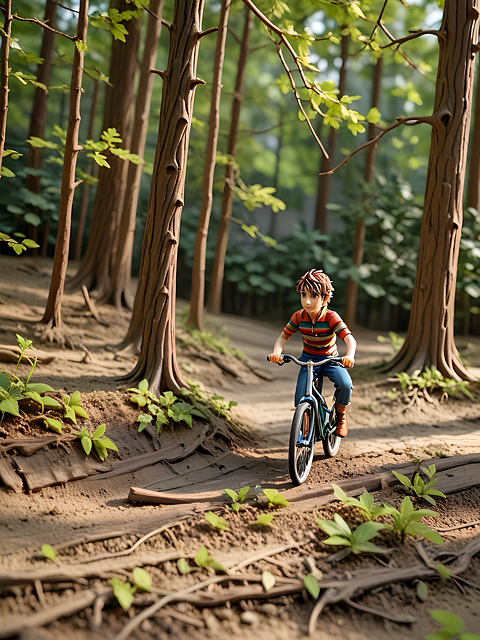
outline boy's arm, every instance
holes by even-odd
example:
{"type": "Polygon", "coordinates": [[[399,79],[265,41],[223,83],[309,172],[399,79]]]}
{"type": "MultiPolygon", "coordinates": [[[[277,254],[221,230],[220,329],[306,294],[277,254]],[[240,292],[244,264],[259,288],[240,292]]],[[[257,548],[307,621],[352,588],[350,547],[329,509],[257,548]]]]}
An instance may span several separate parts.
{"type": "Polygon", "coordinates": [[[276,363],[280,361],[282,356],[282,350],[286,342],[290,336],[289,336],[283,331],[282,333],[276,341],[274,345],[273,351],[268,357],[269,361],[276,363]]]}
{"type": "Polygon", "coordinates": [[[342,359],[342,364],[347,368],[352,368],[354,365],[354,361],[356,349],[356,341],[352,335],[349,334],[345,336],[344,341],[347,347],[347,354],[342,359]]]}

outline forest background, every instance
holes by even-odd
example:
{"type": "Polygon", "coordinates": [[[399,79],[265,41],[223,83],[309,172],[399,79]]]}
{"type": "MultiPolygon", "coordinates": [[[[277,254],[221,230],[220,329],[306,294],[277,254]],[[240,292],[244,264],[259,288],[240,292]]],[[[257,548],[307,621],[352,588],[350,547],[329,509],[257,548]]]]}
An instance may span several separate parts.
{"type": "MultiPolygon", "coordinates": [[[[251,19],[244,91],[237,92],[239,57],[247,28],[245,4],[236,0],[231,4],[223,74],[213,207],[206,254],[207,291],[212,266],[225,183],[234,191],[221,309],[235,314],[286,318],[296,306],[295,281],[308,267],[322,267],[335,281],[335,308],[341,312],[350,295],[345,283],[359,285],[357,309],[347,311],[347,319],[376,329],[401,331],[407,328],[416,270],[431,131],[425,124],[401,127],[380,139],[372,169],[366,150],[355,155],[328,179],[317,174],[337,165],[356,148],[402,117],[427,118],[433,112],[438,54],[437,31],[442,19],[443,3],[421,1],[384,3],[373,1],[262,3],[258,5],[265,15],[289,31],[306,59],[305,70],[322,88],[338,99],[351,96],[342,103],[358,115],[345,119],[334,113],[319,117],[308,91],[300,86],[297,70],[292,70],[305,111],[301,113],[273,41],[262,22],[251,19]],[[231,144],[232,103],[241,98],[240,122],[235,135],[235,157],[228,151],[231,144]],[[363,258],[353,255],[358,222],[365,225],[363,258]],[[409,37],[393,47],[377,23],[380,14],[396,38],[409,37]],[[328,164],[305,120],[306,114],[332,157],[328,164]],[[428,31],[422,38],[414,37],[416,31],[428,31]],[[225,180],[225,167],[234,173],[225,180]],[[375,69],[379,89],[375,96],[375,69]]],[[[45,30],[34,22],[13,20],[10,54],[9,105],[5,149],[18,151],[5,157],[0,185],[0,230],[15,238],[18,233],[38,241],[40,255],[53,255],[56,240],[65,135],[67,126],[73,43],[56,34],[47,103],[42,169],[27,167],[28,142],[38,76],[42,63],[40,53],[45,30]],[[32,177],[37,179],[36,189],[28,189],[32,177]]],[[[140,68],[150,13],[144,9],[120,22],[115,7],[132,12],[138,7],[111,1],[110,10],[106,3],[92,3],[85,56],[79,144],[100,139],[109,104],[105,97],[114,47],[126,46],[137,31],[134,72],[140,68]]],[[[216,38],[213,32],[201,37],[197,74],[207,84],[196,89],[181,224],[176,294],[189,299],[195,241],[202,198],[216,38]]],[[[480,332],[479,284],[480,252],[478,213],[478,167],[472,159],[459,259],[455,319],[457,332],[480,332]]],[[[79,259],[88,246],[97,180],[92,156],[101,153],[92,145],[78,156],[78,176],[84,182],[76,188],[70,258],[79,259]],[[87,215],[84,231],[80,222],[82,206],[87,215]]],[[[133,276],[139,270],[157,137],[162,81],[156,73],[154,82],[132,256],[133,276]]],[[[166,68],[174,6],[166,2],[155,69],[166,68]]],[[[73,35],[78,16],[75,2],[72,7],[57,5],[56,30],[73,35]]],[[[15,0],[14,14],[43,21],[44,4],[15,0]]],[[[218,26],[221,4],[210,1],[203,9],[203,33],[218,26]]],[[[103,202],[114,201],[122,181],[112,180],[103,202]]],[[[124,95],[137,95],[138,73],[133,72],[124,95]]],[[[127,132],[117,131],[125,143],[131,137],[132,108],[127,132]]],[[[477,148],[472,127],[469,148],[477,148]]],[[[0,251],[11,251],[3,242],[0,251]]]]}

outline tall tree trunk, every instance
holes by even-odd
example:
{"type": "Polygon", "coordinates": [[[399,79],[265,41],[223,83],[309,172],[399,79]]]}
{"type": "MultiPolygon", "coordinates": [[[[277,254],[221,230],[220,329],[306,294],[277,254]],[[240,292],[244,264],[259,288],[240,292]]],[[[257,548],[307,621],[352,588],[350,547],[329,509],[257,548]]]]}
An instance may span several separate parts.
{"type": "Polygon", "coordinates": [[[479,0],[446,0],[441,28],[443,36],[439,38],[439,55],[429,163],[426,183],[424,212],[422,220],[418,263],[407,337],[401,350],[388,366],[392,369],[415,374],[427,366],[434,366],[445,376],[456,379],[473,380],[460,360],[454,342],[454,307],[457,267],[463,215],[463,194],[474,75],[474,53],[478,38],[479,0]]]}
{"type": "MultiPolygon", "coordinates": [[[[53,270],[47,304],[42,323],[47,325],[46,334],[51,340],[57,334],[51,330],[62,330],[61,305],[61,297],[63,293],[68,260],[71,224],[71,216],[74,192],[76,186],[75,173],[78,152],[81,148],[78,143],[78,139],[80,124],[80,108],[84,55],[84,51],[74,46],[74,51],[70,92],[69,118],[67,130],[61,188],[58,228],[55,249],[53,270]]],[[[77,28],[76,41],[85,44],[88,24],[88,0],[80,0],[78,23],[77,28]]]]}
{"type": "MultiPolygon", "coordinates": [[[[343,318],[347,326],[354,328],[356,322],[356,318],[358,291],[358,283],[349,277],[346,286],[346,298],[343,318]]],[[[363,260],[365,232],[364,213],[357,221],[355,232],[352,259],[352,263],[357,267],[361,265],[363,260]]],[[[378,108],[379,104],[382,74],[382,59],[381,55],[377,60],[374,69],[374,75],[372,95],[372,108],[378,108]]],[[[375,162],[377,143],[370,145],[367,149],[367,155],[365,169],[365,183],[370,184],[375,166],[375,162]]],[[[376,128],[374,124],[369,124],[368,129],[368,137],[370,141],[376,137],[376,128]]],[[[368,196],[364,196],[364,205],[367,205],[367,200],[368,196]]]]}
{"type": "MultiPolygon", "coordinates": [[[[225,258],[228,242],[229,226],[232,207],[233,191],[231,187],[235,179],[235,172],[232,164],[227,164],[225,171],[225,182],[223,194],[221,217],[218,232],[207,306],[209,313],[220,314],[225,258]]],[[[235,158],[236,153],[236,145],[241,106],[243,100],[247,58],[249,53],[250,34],[253,26],[253,14],[247,6],[243,35],[241,43],[237,74],[233,100],[227,153],[235,158]]]]}
{"type": "Polygon", "coordinates": [[[9,90],[8,85],[9,54],[12,22],[12,0],[6,0],[5,5],[4,20],[1,49],[0,78],[0,169],[1,169],[5,144],[6,129],[8,106],[8,94],[9,90]]]}
{"type": "MultiPolygon", "coordinates": [[[[105,284],[105,292],[99,303],[112,303],[119,310],[123,302],[128,309],[133,309],[134,297],[130,289],[131,267],[137,206],[143,169],[142,164],[128,163],[125,196],[123,203],[121,218],[117,236],[117,246],[109,282],[105,284]]],[[[132,140],[131,151],[143,159],[147,133],[154,79],[152,71],[155,67],[162,20],[163,0],[151,0],[148,24],[136,102],[132,140]]]]}
{"type": "MultiPolygon", "coordinates": [[[[104,296],[109,284],[111,269],[115,256],[118,240],[118,228],[124,200],[128,162],[106,151],[107,160],[111,168],[101,167],[99,171],[99,177],[86,250],[77,273],[67,284],[68,291],[73,291],[84,285],[90,290],[95,290],[100,298],[104,296]]],[[[122,138],[122,148],[129,148],[131,138],[130,127],[134,106],[135,77],[138,65],[138,49],[141,20],[134,18],[125,23],[128,33],[125,44],[117,39],[113,41],[110,60],[109,73],[110,86],[107,85],[105,108],[102,131],[114,127],[122,138]]],[[[110,7],[115,8],[120,12],[132,9],[132,5],[125,0],[111,0],[110,7]]]]}
{"type": "Polygon", "coordinates": [[[466,201],[466,206],[475,208],[478,212],[480,209],[480,78],[477,77],[475,97],[473,131],[470,137],[470,160],[468,176],[468,185],[466,201]]]}
{"type": "Polygon", "coordinates": [[[140,334],[142,340],[141,353],[133,371],[124,378],[129,386],[146,378],[149,382],[149,388],[155,394],[168,389],[177,393],[186,385],[177,366],[175,347],[175,312],[177,249],[184,196],[185,175],[195,87],[202,82],[196,76],[199,40],[201,36],[201,23],[203,8],[203,0],[176,0],[174,7],[174,17],[170,32],[170,46],[167,70],[162,74],[164,83],[160,114],[158,139],[142,251],[142,258],[136,297],[130,326],[125,340],[126,344],[136,343],[140,334]]]}
{"type": "MultiPolygon", "coordinates": [[[[38,137],[44,140],[47,112],[47,101],[48,93],[36,86],[34,95],[29,132],[29,137],[38,137]]],[[[55,40],[55,33],[47,29],[43,29],[42,41],[40,55],[43,60],[37,67],[37,80],[48,88],[50,79],[55,40]]],[[[42,149],[30,146],[28,151],[27,166],[30,168],[41,169],[43,165],[42,149]]],[[[55,29],[56,23],[57,2],[53,0],[47,0],[45,11],[44,22],[51,27],[55,29]]],[[[41,193],[42,189],[40,182],[40,176],[27,173],[26,184],[27,189],[35,193],[41,193]]]]}
{"type": "Polygon", "coordinates": [[[208,137],[207,141],[203,185],[202,202],[197,230],[192,273],[192,282],[189,317],[187,323],[189,327],[202,330],[205,283],[205,271],[207,240],[208,230],[213,200],[213,186],[220,116],[220,100],[222,84],[222,75],[228,22],[231,0],[222,0],[215,55],[208,137]]]}
{"type": "MultiPolygon", "coordinates": [[[[326,235],[328,228],[328,211],[327,206],[329,202],[331,179],[331,175],[319,175],[317,185],[317,195],[315,215],[314,228],[326,235]]],[[[320,165],[320,174],[325,173],[330,171],[336,148],[337,135],[339,131],[330,126],[327,150],[328,154],[328,158],[322,153],[320,165]]],[[[342,63],[339,74],[339,91],[338,98],[340,99],[345,93],[348,52],[348,46],[349,36],[342,36],[341,43],[341,55],[342,63]]]]}
{"type": "MultiPolygon", "coordinates": [[[[80,207],[78,223],[76,235],[74,255],[74,260],[80,260],[87,213],[90,187],[90,183],[83,181],[82,196],[80,207]]],[[[93,139],[93,131],[98,95],[99,83],[96,78],[94,81],[94,89],[92,99],[87,139],[93,139]]],[[[90,165],[90,172],[96,177],[98,165],[93,161],[90,165]]]]}

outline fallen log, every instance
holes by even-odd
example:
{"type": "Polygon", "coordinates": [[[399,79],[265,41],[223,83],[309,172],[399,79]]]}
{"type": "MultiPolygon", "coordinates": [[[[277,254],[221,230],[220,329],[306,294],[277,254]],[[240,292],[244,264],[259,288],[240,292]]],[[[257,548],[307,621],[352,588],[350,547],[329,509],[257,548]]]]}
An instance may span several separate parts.
{"type": "MultiPolygon", "coordinates": [[[[47,364],[51,362],[55,359],[55,356],[46,353],[35,349],[27,349],[23,352],[21,363],[28,363],[32,361],[36,358],[37,360],[37,364],[47,364]]],[[[12,363],[16,364],[20,356],[21,352],[20,348],[18,346],[0,345],[0,361],[3,362],[12,363]]]]}

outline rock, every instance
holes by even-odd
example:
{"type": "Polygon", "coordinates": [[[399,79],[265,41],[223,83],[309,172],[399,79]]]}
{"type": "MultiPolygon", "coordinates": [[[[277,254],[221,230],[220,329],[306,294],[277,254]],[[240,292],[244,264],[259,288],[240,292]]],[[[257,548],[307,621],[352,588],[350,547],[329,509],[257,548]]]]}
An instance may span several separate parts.
{"type": "Polygon", "coordinates": [[[252,625],[258,624],[259,620],[257,614],[251,611],[243,611],[240,615],[240,617],[241,621],[245,624],[252,625]]]}

